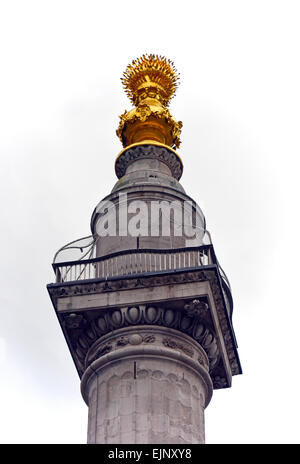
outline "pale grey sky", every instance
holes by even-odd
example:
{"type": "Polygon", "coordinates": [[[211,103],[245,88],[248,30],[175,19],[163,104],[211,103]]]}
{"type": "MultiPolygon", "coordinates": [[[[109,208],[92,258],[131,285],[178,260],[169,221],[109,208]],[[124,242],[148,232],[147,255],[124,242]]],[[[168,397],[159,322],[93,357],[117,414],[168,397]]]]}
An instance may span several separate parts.
{"type": "Polygon", "coordinates": [[[181,84],[169,108],[175,118],[183,121],[182,144],[178,151],[184,163],[184,173],[181,182],[186,191],[203,209],[218,258],[232,284],[234,303],[233,321],[244,375],[234,377],[232,389],[216,391],[206,411],[206,443],[299,443],[298,417],[299,413],[298,329],[300,322],[298,294],[300,110],[299,19],[300,7],[298,1],[232,1],[152,1],[151,5],[138,1],[28,1],[3,0],[0,7],[0,119],[2,243],[0,337],[0,442],[5,443],[86,443],[87,409],[81,397],[79,380],[46,290],[46,284],[54,281],[51,264],[54,253],[67,242],[89,234],[90,217],[96,204],[109,193],[116,181],[114,162],[122,147],[115,134],[120,114],[132,107],[122,89],[120,78],[129,61],[147,52],[162,54],[173,60],[181,76],[181,84]]]}

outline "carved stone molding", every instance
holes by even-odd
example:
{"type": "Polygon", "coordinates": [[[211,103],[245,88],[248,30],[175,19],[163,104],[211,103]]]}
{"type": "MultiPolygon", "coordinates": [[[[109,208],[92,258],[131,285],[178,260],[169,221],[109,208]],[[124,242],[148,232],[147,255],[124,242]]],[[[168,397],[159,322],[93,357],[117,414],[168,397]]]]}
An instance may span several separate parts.
{"type": "Polygon", "coordinates": [[[163,327],[151,326],[140,326],[128,327],[119,329],[99,338],[86,350],[82,351],[82,355],[85,351],[85,356],[82,362],[84,370],[97,359],[109,353],[125,348],[143,346],[147,346],[164,347],[181,353],[186,356],[195,360],[208,371],[209,369],[209,359],[203,348],[190,337],[172,329],[163,327]]]}
{"type": "Polygon", "coordinates": [[[217,311],[218,317],[226,347],[228,357],[232,373],[232,375],[237,375],[241,373],[241,368],[239,362],[238,363],[239,358],[237,353],[236,344],[233,337],[233,331],[231,323],[224,302],[224,298],[221,287],[218,281],[216,274],[212,271],[204,271],[204,275],[210,282],[211,287],[217,311]]]}
{"type": "MultiPolygon", "coordinates": [[[[231,382],[224,370],[224,362],[219,355],[219,360],[212,364],[214,358],[225,351],[230,371],[233,376],[241,373],[236,343],[220,280],[216,267],[210,265],[210,269],[164,273],[156,273],[146,276],[130,276],[118,279],[102,280],[98,279],[73,283],[52,284],[47,287],[69,345],[80,377],[84,370],[84,361],[86,353],[92,343],[109,332],[122,327],[146,324],[170,327],[194,337],[197,342],[204,345],[208,343],[205,349],[210,359],[210,372],[213,380],[217,377],[227,379],[227,387],[231,382]],[[219,332],[215,332],[216,328],[211,320],[211,309],[206,307],[207,300],[201,297],[182,300],[182,306],[176,306],[176,312],[171,304],[163,310],[159,303],[126,307],[122,308],[118,307],[77,311],[75,311],[70,303],[70,310],[58,311],[60,302],[70,301],[74,297],[87,298],[91,295],[103,295],[116,292],[121,295],[123,291],[133,291],[143,289],[153,291],[153,296],[157,293],[153,290],[161,286],[191,283],[209,283],[218,321],[219,332]],[[209,342],[211,334],[217,344],[209,342]],[[220,337],[222,337],[223,348],[219,345],[220,337]],[[216,353],[212,349],[215,345],[217,349],[216,353]],[[196,336],[196,324],[199,332],[196,336]],[[188,320],[195,321],[189,325],[188,320]],[[200,328],[202,322],[204,329],[200,328]],[[203,338],[205,333],[207,338],[203,338]]],[[[215,388],[221,388],[225,383],[218,380],[214,384],[215,388]]],[[[125,340],[120,340],[120,344],[125,343],[125,340]]]]}
{"type": "Polygon", "coordinates": [[[138,159],[147,158],[157,159],[167,165],[171,171],[173,177],[178,180],[182,177],[183,167],[179,157],[171,150],[165,147],[158,146],[154,145],[142,145],[140,146],[134,146],[123,152],[116,161],[115,166],[115,171],[118,178],[120,178],[124,176],[129,165],[138,159]]]}
{"type": "Polygon", "coordinates": [[[194,300],[184,306],[184,308],[189,316],[192,316],[205,317],[208,311],[208,304],[198,299],[194,299],[194,300]]]}
{"type": "MultiPolygon", "coordinates": [[[[81,385],[83,396],[88,404],[88,397],[87,393],[95,377],[99,378],[99,382],[103,382],[103,374],[106,369],[111,369],[117,375],[129,361],[130,369],[126,374],[126,378],[139,379],[149,375],[147,367],[150,363],[157,366],[152,375],[164,378],[169,371],[169,379],[174,382],[187,379],[183,371],[189,371],[201,379],[202,386],[206,392],[201,402],[205,407],[211,398],[213,385],[209,371],[209,360],[203,348],[190,337],[171,328],[151,326],[125,327],[111,332],[95,341],[87,351],[84,364],[85,364],[81,385]]],[[[198,395],[199,384],[193,386],[193,393],[198,395]]]]}
{"type": "Polygon", "coordinates": [[[65,322],[66,327],[69,329],[75,329],[82,328],[86,325],[86,321],[82,315],[80,314],[71,313],[70,315],[66,316],[64,320],[65,322]]]}
{"type": "Polygon", "coordinates": [[[169,337],[165,337],[162,341],[163,345],[167,347],[169,347],[173,349],[178,349],[180,350],[189,356],[192,357],[194,356],[194,351],[188,346],[180,341],[179,342],[169,337]]]}
{"type": "MultiPolygon", "coordinates": [[[[189,316],[179,309],[174,309],[142,305],[138,306],[119,308],[113,310],[103,311],[101,315],[89,323],[88,328],[81,333],[76,343],[75,351],[81,366],[82,371],[87,367],[87,354],[96,340],[102,340],[103,336],[121,328],[133,326],[138,328],[147,325],[170,328],[188,335],[193,339],[203,348],[207,355],[209,362],[209,368],[211,372],[217,364],[219,359],[219,348],[214,333],[207,327],[205,323],[196,316],[189,316]]],[[[128,344],[151,343],[155,341],[156,333],[150,333],[143,339],[140,334],[136,334],[136,341],[122,335],[116,342],[117,347],[127,346],[128,344]]],[[[162,341],[163,345],[173,349],[179,349],[187,355],[193,358],[193,350],[185,344],[180,341],[165,336],[162,341]]],[[[102,343],[99,349],[104,350],[103,354],[110,351],[110,345],[102,343]]],[[[95,356],[99,357],[98,347],[95,356]]]]}
{"type": "Polygon", "coordinates": [[[186,271],[178,273],[166,274],[157,273],[153,275],[145,277],[141,276],[137,276],[129,278],[114,279],[108,280],[99,280],[93,279],[93,281],[76,283],[53,285],[48,286],[55,303],[55,300],[60,297],[64,297],[88,294],[110,292],[126,289],[144,288],[160,286],[161,285],[172,284],[198,281],[199,282],[208,280],[212,277],[216,277],[214,271],[204,271],[186,271]]]}

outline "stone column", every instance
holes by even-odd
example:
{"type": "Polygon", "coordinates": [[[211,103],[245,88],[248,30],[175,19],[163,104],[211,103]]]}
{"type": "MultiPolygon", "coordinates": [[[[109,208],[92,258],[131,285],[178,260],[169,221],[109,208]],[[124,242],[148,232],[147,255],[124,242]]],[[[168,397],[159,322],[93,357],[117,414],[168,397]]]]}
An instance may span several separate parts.
{"type": "Polygon", "coordinates": [[[181,444],[204,443],[204,410],[211,398],[213,387],[208,371],[209,363],[207,355],[200,345],[189,336],[176,330],[161,326],[142,325],[118,329],[98,339],[89,349],[86,356],[86,369],[82,377],[81,387],[83,397],[89,407],[88,434],[88,443],[111,444],[115,443],[124,444],[181,444]]]}

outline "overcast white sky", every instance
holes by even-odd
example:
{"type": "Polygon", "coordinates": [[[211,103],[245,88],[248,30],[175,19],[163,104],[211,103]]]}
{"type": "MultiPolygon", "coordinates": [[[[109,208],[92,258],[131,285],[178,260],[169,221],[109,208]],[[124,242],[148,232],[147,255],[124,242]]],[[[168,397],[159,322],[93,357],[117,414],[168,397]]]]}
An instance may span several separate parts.
{"type": "Polygon", "coordinates": [[[55,281],[50,262],[57,249],[68,242],[89,234],[90,217],[96,204],[109,193],[117,179],[114,173],[114,161],[122,147],[115,134],[120,113],[132,106],[122,89],[120,78],[128,63],[145,52],[162,54],[173,60],[181,76],[181,84],[170,108],[175,118],[183,121],[182,144],[179,151],[184,163],[182,185],[203,209],[218,257],[231,282],[235,306],[233,319],[244,375],[234,377],[232,389],[216,391],[206,411],[206,443],[299,443],[299,330],[300,322],[298,265],[299,247],[300,66],[299,61],[300,31],[300,1],[237,0],[219,1],[132,1],[2,0],[0,8],[0,88],[1,212],[0,443],[86,443],[87,408],[81,397],[79,380],[46,290],[46,284],[55,281]]]}

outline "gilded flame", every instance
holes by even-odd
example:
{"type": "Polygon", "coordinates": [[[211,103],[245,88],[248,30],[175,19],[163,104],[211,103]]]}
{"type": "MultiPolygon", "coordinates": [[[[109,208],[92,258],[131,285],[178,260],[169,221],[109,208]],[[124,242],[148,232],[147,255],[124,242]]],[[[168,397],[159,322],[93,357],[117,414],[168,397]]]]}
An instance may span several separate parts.
{"type": "Polygon", "coordinates": [[[132,64],[129,64],[121,79],[126,93],[134,105],[137,106],[140,102],[143,99],[150,95],[160,101],[163,106],[168,106],[170,100],[174,95],[178,86],[179,80],[179,75],[172,61],[162,56],[151,54],[149,55],[144,55],[137,59],[132,61],[132,64]]]}
{"type": "Polygon", "coordinates": [[[180,143],[179,135],[181,131],[182,123],[175,120],[167,108],[171,99],[174,95],[178,86],[179,80],[179,76],[172,61],[160,55],[146,54],[129,64],[121,79],[126,93],[135,107],[130,112],[125,111],[120,117],[120,122],[117,133],[124,147],[136,143],[141,143],[144,141],[155,141],[169,146],[173,148],[179,147],[180,143]]]}

